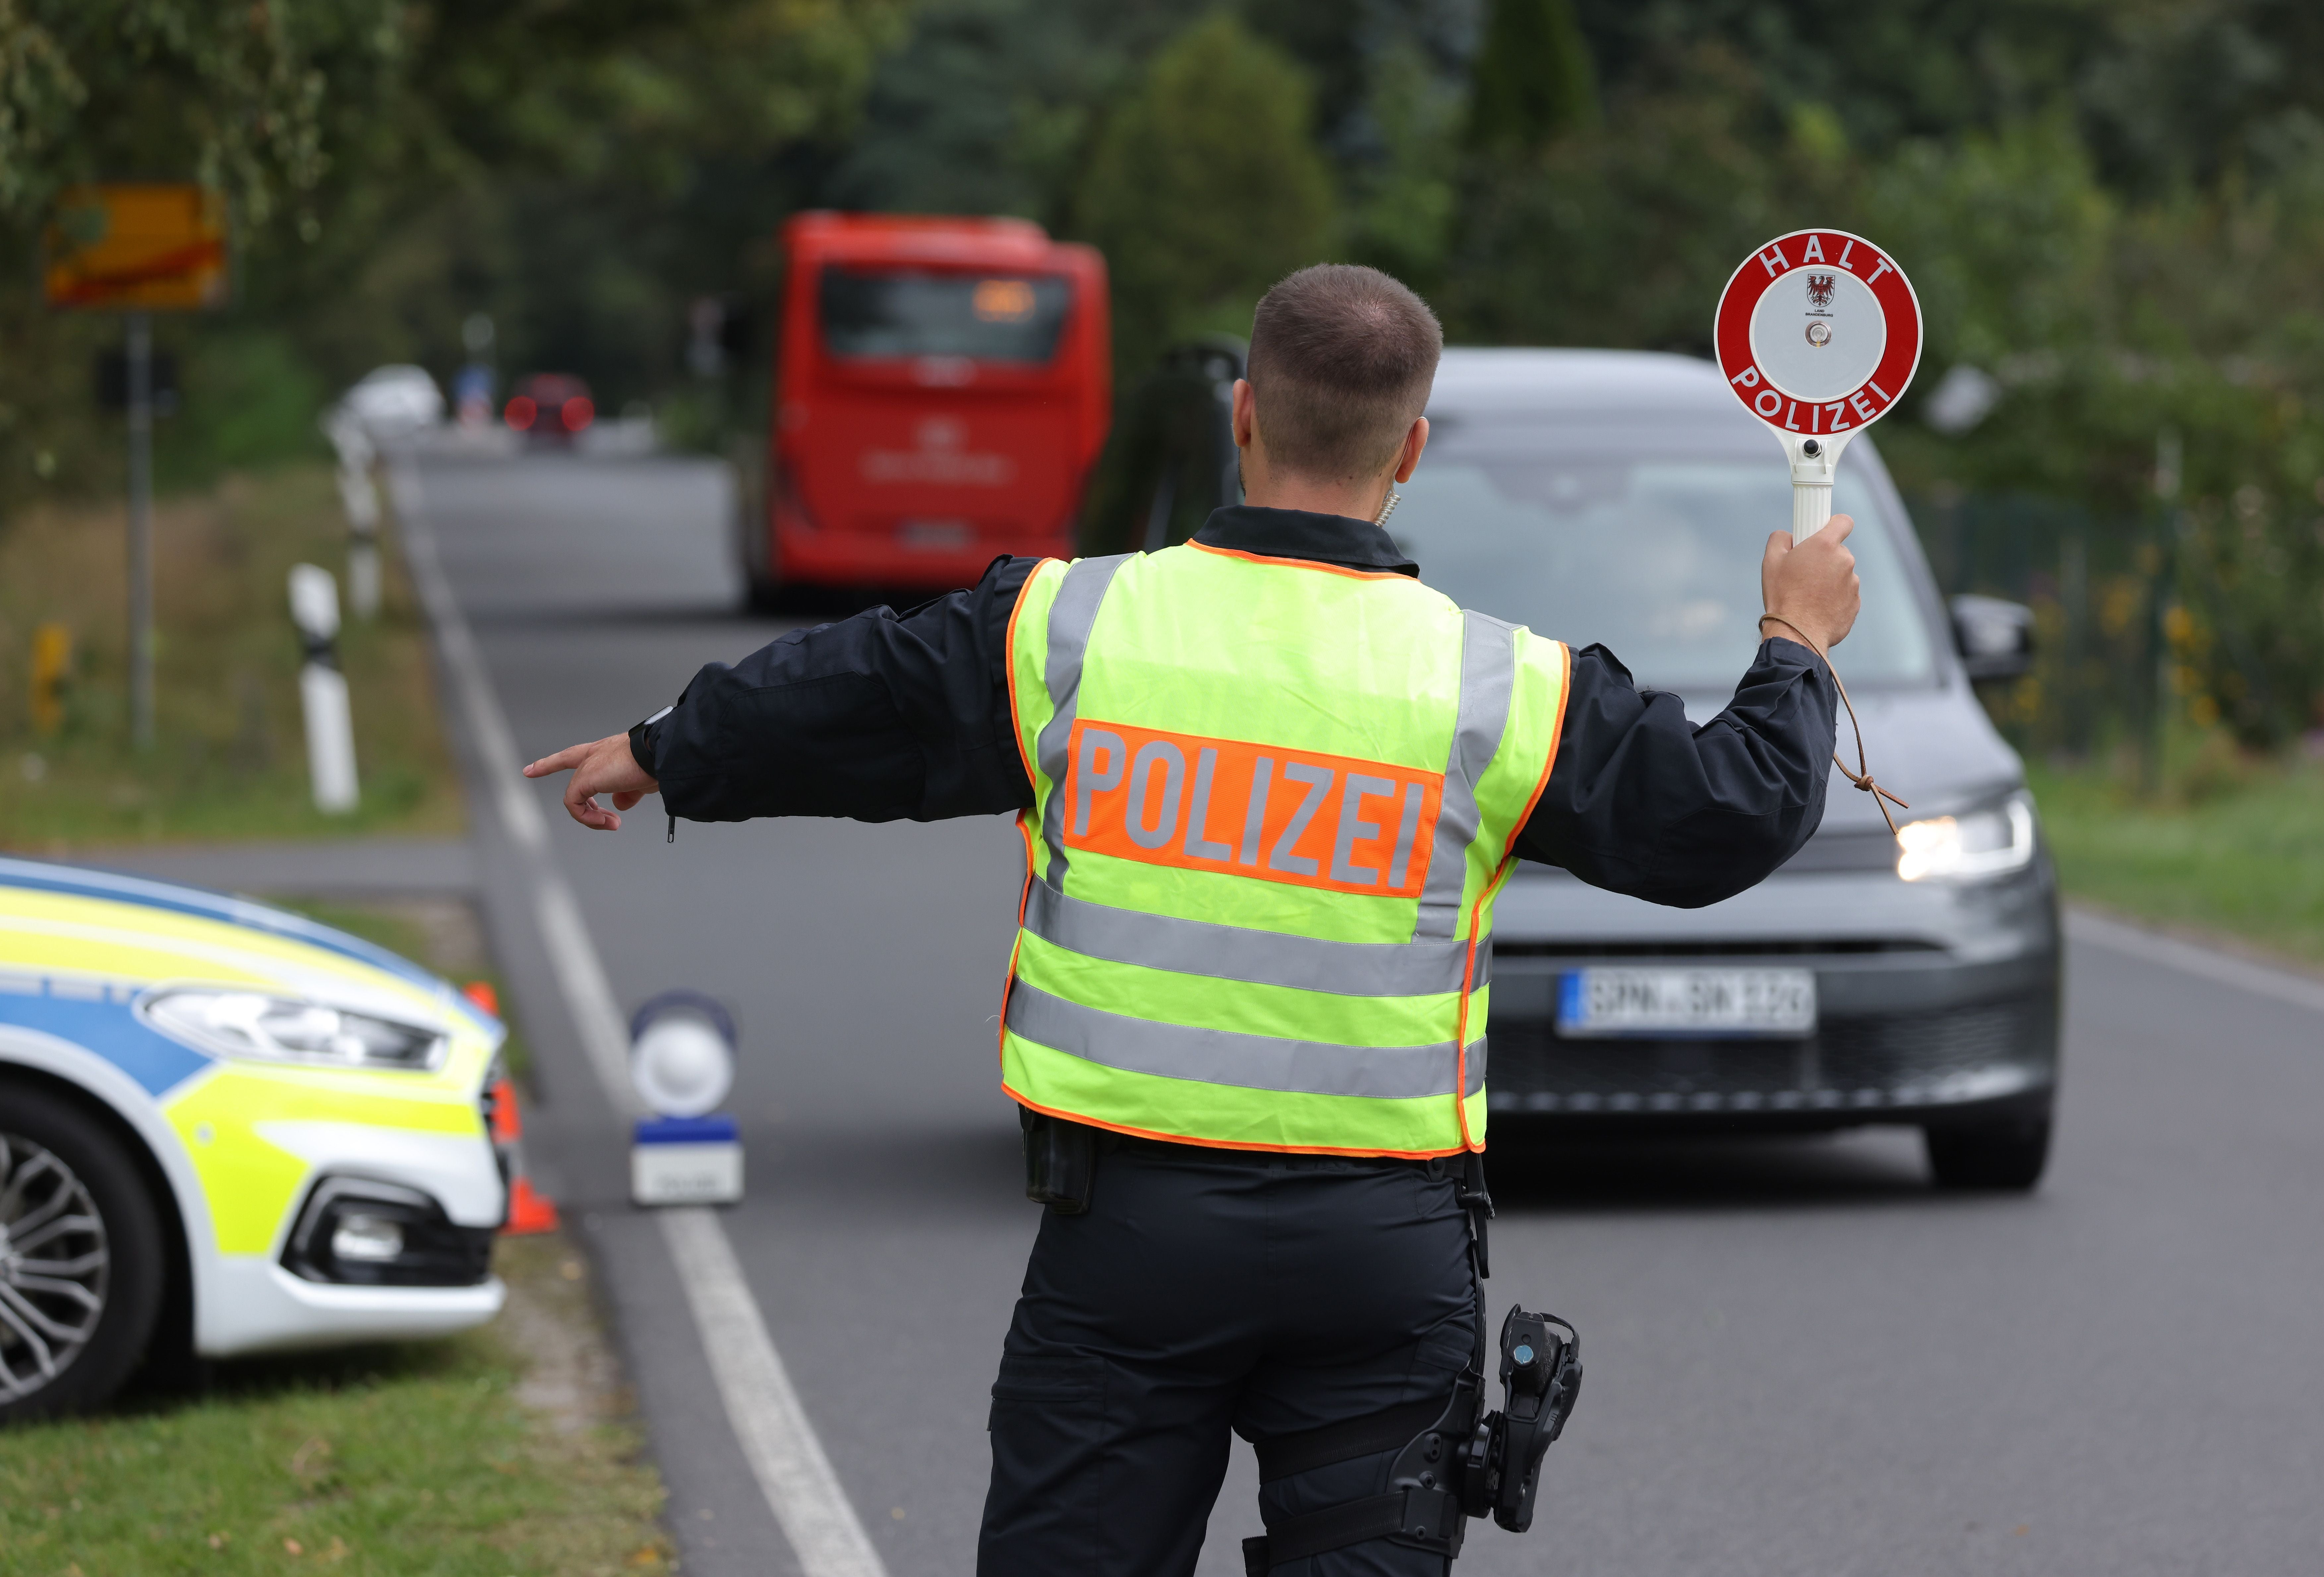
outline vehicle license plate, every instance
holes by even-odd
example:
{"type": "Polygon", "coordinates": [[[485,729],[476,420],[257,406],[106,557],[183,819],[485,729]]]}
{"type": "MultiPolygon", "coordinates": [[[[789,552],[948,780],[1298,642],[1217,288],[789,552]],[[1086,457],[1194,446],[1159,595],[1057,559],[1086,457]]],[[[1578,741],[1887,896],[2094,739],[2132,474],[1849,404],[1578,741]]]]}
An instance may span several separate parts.
{"type": "Polygon", "coordinates": [[[1817,1025],[1814,973],[1803,969],[1710,969],[1592,968],[1565,973],[1561,979],[1556,1019],[1559,1034],[1572,1038],[1610,1038],[1628,1036],[1778,1037],[1808,1035],[1817,1025]]]}

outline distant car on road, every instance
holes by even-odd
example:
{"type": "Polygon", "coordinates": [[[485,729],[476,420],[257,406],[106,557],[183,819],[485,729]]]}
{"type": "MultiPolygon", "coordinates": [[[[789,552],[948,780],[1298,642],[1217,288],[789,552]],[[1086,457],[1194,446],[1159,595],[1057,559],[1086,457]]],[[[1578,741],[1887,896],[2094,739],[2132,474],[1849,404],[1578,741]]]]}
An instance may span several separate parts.
{"type": "Polygon", "coordinates": [[[507,1185],[486,1113],[497,1086],[502,1027],[444,982],[383,949],[299,916],[187,888],[52,864],[0,858],[0,1422],[102,1403],[152,1348],[211,1356],[451,1333],[491,1319],[504,1296],[490,1271],[491,1242],[506,1213],[507,1185]]]}
{"type": "Polygon", "coordinates": [[[406,438],[443,422],[445,401],[441,390],[426,369],[411,364],[389,364],[374,369],[346,392],[341,401],[343,409],[355,419],[376,445],[406,438]]]}
{"type": "Polygon", "coordinates": [[[595,409],[586,382],[569,374],[533,374],[519,381],[503,411],[507,427],[536,443],[569,447],[595,420],[595,409]]]}
{"type": "MultiPolygon", "coordinates": [[[[1868,438],[1857,440],[1840,472],[1833,509],[1853,516],[1863,614],[1834,657],[1855,700],[1877,778],[1912,802],[1897,839],[1869,799],[1834,775],[1822,827],[1784,870],[1753,890],[1701,910],[1671,909],[1596,890],[1549,868],[1520,863],[1499,901],[1492,945],[1489,1089],[1497,1128],[1512,1119],[1603,1129],[1826,1130],[1875,1122],[1918,1126],[1941,1184],[2029,1188],[2043,1170],[2058,1074],[2061,952],[2055,883],[2019,761],[1988,722],[1970,682],[2023,673],[2031,655],[2025,610],[1981,597],[1942,602],[1900,500],[1868,438]]],[[[1426,456],[1388,524],[1431,584],[1463,604],[1580,646],[1602,641],[1648,687],[1679,695],[1698,724],[1721,710],[1758,642],[1758,564],[1767,532],[1790,521],[1789,475],[1779,452],[1703,362],[1643,353],[1458,349],[1446,351],[1428,412],[1434,429],[1426,456]]]]}

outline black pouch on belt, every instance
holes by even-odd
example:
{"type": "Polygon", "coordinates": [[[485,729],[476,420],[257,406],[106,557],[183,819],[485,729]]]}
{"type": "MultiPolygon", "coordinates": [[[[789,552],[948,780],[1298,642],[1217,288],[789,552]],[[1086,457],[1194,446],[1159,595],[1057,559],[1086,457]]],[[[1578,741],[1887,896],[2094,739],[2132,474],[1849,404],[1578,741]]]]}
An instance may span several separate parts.
{"type": "Polygon", "coordinates": [[[1019,1107],[1026,1173],[1026,1197],[1063,1215],[1086,1213],[1091,1200],[1096,1134],[1090,1127],[1019,1107]]]}

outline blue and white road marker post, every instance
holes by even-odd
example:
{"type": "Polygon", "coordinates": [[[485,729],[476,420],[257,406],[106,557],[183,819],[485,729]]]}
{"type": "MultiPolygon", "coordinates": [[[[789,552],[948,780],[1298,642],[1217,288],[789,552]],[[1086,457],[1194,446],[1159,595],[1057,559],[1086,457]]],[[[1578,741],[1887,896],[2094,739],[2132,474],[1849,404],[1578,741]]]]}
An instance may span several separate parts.
{"type": "Polygon", "coordinates": [[[674,990],[653,998],[640,1008],[632,1019],[631,1070],[633,1085],[655,1117],[638,1119],[633,1132],[632,1171],[633,1202],[641,1205],[732,1204],[740,1200],[743,1187],[743,1156],[733,1116],[715,1110],[732,1089],[737,1035],[732,1017],[719,1002],[698,992],[674,990]]]}

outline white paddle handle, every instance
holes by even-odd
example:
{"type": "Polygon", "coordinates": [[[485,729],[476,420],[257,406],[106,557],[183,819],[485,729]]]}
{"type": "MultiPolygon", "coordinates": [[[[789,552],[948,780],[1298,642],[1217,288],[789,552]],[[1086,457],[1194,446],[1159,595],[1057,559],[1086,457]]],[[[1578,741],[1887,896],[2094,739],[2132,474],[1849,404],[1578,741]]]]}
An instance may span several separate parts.
{"type": "Polygon", "coordinates": [[[1793,495],[1792,533],[1795,546],[1823,528],[1832,516],[1832,493],[1839,460],[1853,432],[1821,437],[1796,437],[1779,433],[1789,456],[1793,495]]]}
{"type": "Polygon", "coordinates": [[[1791,530],[1795,544],[1803,541],[1829,522],[1832,512],[1831,502],[1832,487],[1831,482],[1811,483],[1795,480],[1793,484],[1793,521],[1791,530]]]}

